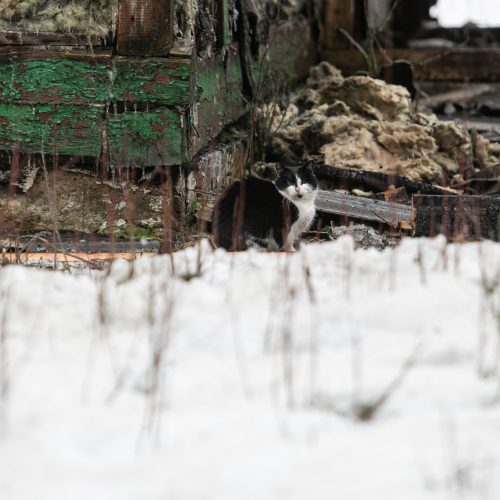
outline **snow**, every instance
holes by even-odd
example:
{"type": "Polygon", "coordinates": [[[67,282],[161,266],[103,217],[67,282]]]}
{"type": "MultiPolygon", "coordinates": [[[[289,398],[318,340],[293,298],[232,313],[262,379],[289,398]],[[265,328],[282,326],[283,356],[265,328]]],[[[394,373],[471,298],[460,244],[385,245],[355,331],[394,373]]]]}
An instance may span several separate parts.
{"type": "Polygon", "coordinates": [[[351,238],[344,237],[335,242],[306,245],[294,255],[212,252],[206,242],[172,256],[144,257],[132,263],[116,260],[108,271],[75,270],[65,273],[9,265],[0,269],[0,499],[9,500],[268,499],[360,500],[487,499],[500,499],[500,362],[497,355],[500,309],[500,243],[447,244],[443,239],[405,240],[393,251],[354,250],[351,238]],[[388,392],[387,397],[369,420],[359,419],[362,410],[388,392]]]}
{"type": "Polygon", "coordinates": [[[488,27],[500,27],[500,11],[498,7],[498,0],[438,0],[437,5],[431,8],[431,15],[437,18],[439,24],[445,27],[460,27],[471,21],[479,26],[488,27]]]}

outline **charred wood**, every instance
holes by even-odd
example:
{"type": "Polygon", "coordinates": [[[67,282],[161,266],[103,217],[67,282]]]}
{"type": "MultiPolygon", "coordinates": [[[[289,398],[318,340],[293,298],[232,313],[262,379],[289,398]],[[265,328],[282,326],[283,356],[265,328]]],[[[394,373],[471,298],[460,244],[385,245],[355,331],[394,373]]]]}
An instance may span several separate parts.
{"type": "Polygon", "coordinates": [[[319,179],[324,179],[332,182],[336,184],[338,188],[349,189],[356,188],[381,192],[386,191],[392,187],[397,188],[404,187],[408,194],[416,194],[441,195],[445,193],[457,193],[452,190],[442,187],[415,181],[408,178],[395,175],[389,175],[384,173],[340,168],[320,163],[316,163],[314,167],[316,175],[319,179]]]}
{"type": "Polygon", "coordinates": [[[473,239],[486,238],[499,241],[500,211],[500,196],[438,196],[416,195],[413,198],[413,205],[416,213],[415,224],[415,236],[434,236],[438,234],[443,234],[452,239],[473,239]]]}

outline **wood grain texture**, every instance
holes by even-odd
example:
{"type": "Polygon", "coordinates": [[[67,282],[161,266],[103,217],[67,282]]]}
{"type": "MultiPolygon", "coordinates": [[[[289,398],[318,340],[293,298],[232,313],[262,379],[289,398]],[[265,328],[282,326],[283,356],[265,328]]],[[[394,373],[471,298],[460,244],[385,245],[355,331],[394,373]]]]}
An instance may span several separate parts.
{"type": "Polygon", "coordinates": [[[105,38],[95,35],[91,35],[74,33],[36,33],[32,32],[10,31],[0,30],[0,45],[4,45],[19,46],[44,45],[48,44],[53,45],[86,47],[99,47],[105,44],[105,38]]]}
{"type": "Polygon", "coordinates": [[[164,56],[168,55],[173,36],[173,0],[121,0],[119,7],[116,38],[117,46],[117,53],[121,55],[140,56],[164,56]]]}
{"type": "Polygon", "coordinates": [[[357,219],[380,222],[396,228],[400,227],[402,222],[409,222],[414,219],[412,206],[402,204],[361,197],[330,191],[319,190],[316,199],[316,206],[317,210],[327,213],[351,217],[357,219]]]}
{"type": "Polygon", "coordinates": [[[354,36],[354,0],[325,0],[324,7],[324,24],[323,47],[335,50],[349,48],[351,44],[347,37],[340,32],[339,29],[345,30],[349,35],[354,36]]]}

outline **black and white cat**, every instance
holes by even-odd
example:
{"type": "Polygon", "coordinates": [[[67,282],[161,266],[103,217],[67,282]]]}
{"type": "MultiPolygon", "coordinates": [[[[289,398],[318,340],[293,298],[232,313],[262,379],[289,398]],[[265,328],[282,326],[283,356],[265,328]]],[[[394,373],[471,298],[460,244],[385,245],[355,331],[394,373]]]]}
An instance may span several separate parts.
{"type": "Polygon", "coordinates": [[[271,250],[283,250],[291,252],[295,250],[295,245],[303,232],[309,229],[315,216],[315,201],[318,185],[317,180],[310,165],[276,164],[261,167],[257,172],[260,177],[251,177],[234,183],[226,189],[219,199],[214,210],[213,229],[215,245],[233,251],[245,249],[252,246],[262,247],[271,250]]]}

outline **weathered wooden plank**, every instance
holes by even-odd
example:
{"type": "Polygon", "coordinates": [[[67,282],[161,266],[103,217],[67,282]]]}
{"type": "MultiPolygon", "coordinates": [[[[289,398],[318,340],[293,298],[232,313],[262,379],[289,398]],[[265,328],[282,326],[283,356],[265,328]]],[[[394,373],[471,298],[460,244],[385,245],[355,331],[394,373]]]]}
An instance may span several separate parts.
{"type": "Polygon", "coordinates": [[[191,58],[133,60],[121,58],[115,58],[112,63],[111,68],[113,81],[112,85],[113,99],[117,100],[145,102],[171,106],[187,106],[190,101],[191,58]]]}
{"type": "Polygon", "coordinates": [[[112,101],[145,102],[152,104],[175,106],[185,106],[189,105],[190,79],[190,59],[148,59],[142,60],[122,58],[115,58],[104,63],[93,61],[75,61],[63,59],[46,59],[18,62],[0,63],[0,102],[39,103],[103,103],[112,101]]]}
{"type": "MultiPolygon", "coordinates": [[[[425,80],[448,81],[498,81],[500,77],[500,49],[454,49],[450,50],[438,49],[389,49],[383,53],[377,50],[375,55],[380,65],[386,62],[385,54],[393,60],[402,59],[410,61],[414,66],[416,78],[425,80]]],[[[342,70],[351,73],[360,70],[367,70],[366,59],[357,49],[348,49],[346,50],[325,50],[322,54],[322,58],[333,64],[342,70]]]]}
{"type": "Polygon", "coordinates": [[[116,45],[117,53],[122,55],[147,56],[166,56],[169,52],[173,37],[173,0],[120,0],[116,36],[116,45]]]}
{"type": "Polygon", "coordinates": [[[181,164],[189,160],[187,145],[187,133],[186,120],[184,115],[181,111],[164,108],[148,112],[127,112],[115,115],[111,114],[107,115],[105,124],[110,167],[114,169],[135,166],[181,164]]]}
{"type": "Polygon", "coordinates": [[[101,149],[101,135],[100,131],[104,106],[81,107],[66,105],[59,105],[41,104],[36,106],[7,104],[0,103],[0,149],[30,153],[60,154],[90,156],[99,156],[101,149]]]}
{"type": "Polygon", "coordinates": [[[78,48],[65,46],[49,46],[45,45],[31,46],[0,46],[0,62],[29,61],[45,59],[62,59],[74,61],[101,62],[106,62],[110,61],[113,55],[113,48],[95,48],[91,50],[83,50],[78,48]]]}
{"type": "Polygon", "coordinates": [[[19,45],[23,46],[38,45],[44,45],[48,44],[52,45],[75,46],[79,46],[98,47],[104,45],[104,38],[99,36],[79,33],[57,33],[10,31],[0,30],[0,45],[19,45]]]}
{"type": "Polygon", "coordinates": [[[317,195],[316,202],[317,210],[327,213],[346,216],[363,220],[375,221],[383,223],[393,227],[400,227],[402,223],[411,223],[414,217],[412,207],[408,205],[384,201],[361,197],[330,191],[319,190],[317,195]]]}
{"type": "Polygon", "coordinates": [[[413,199],[413,205],[416,212],[415,225],[415,236],[434,236],[438,234],[443,234],[450,238],[465,239],[489,238],[498,241],[500,237],[500,196],[437,196],[415,195],[413,199]]]}

